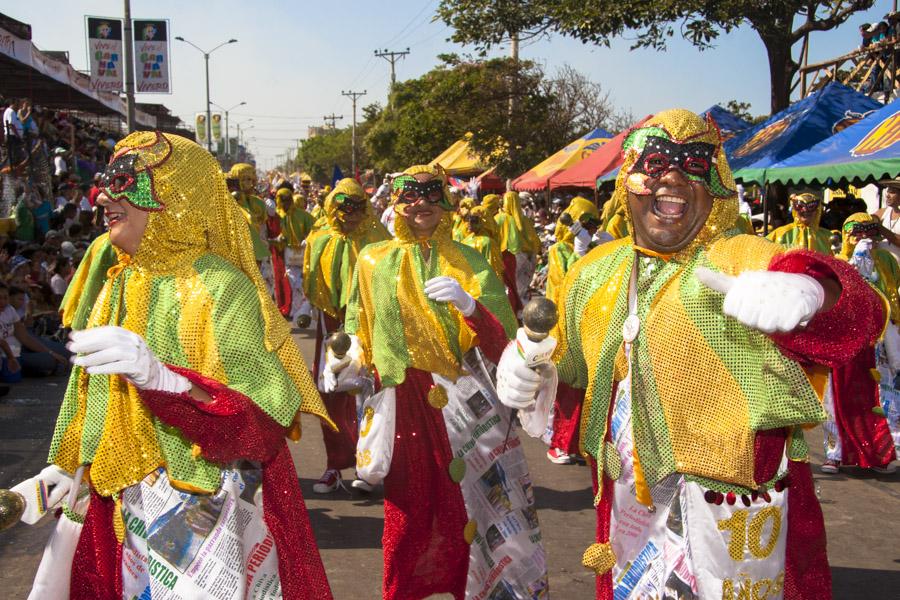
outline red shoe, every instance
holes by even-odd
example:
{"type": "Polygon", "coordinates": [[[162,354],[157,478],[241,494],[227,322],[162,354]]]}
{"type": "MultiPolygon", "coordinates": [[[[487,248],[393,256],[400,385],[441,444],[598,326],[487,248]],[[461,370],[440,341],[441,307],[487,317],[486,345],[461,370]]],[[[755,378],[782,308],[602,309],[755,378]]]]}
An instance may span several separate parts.
{"type": "Polygon", "coordinates": [[[547,457],[552,463],[557,464],[573,464],[573,457],[563,450],[558,448],[550,448],[547,453],[547,457]]]}
{"type": "Polygon", "coordinates": [[[313,492],[321,494],[327,494],[336,491],[341,484],[341,477],[340,472],[334,469],[329,469],[324,472],[322,476],[313,487],[313,492]]]}

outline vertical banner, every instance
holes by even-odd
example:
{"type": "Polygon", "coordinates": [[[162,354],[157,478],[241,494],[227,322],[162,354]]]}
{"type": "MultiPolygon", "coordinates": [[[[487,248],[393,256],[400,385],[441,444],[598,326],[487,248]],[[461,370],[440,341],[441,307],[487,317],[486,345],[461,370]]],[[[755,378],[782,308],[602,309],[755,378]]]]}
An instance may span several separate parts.
{"type": "Polygon", "coordinates": [[[218,144],[222,141],[223,137],[222,124],[222,115],[219,113],[212,113],[211,117],[212,121],[211,126],[211,130],[212,140],[214,144],[218,144]]]}
{"type": "Polygon", "coordinates": [[[138,93],[171,93],[170,85],[169,60],[168,20],[149,20],[133,19],[133,27],[135,66],[135,88],[138,93]]]}
{"type": "Polygon", "coordinates": [[[204,146],[207,144],[208,127],[206,120],[206,112],[202,113],[197,113],[195,121],[195,134],[197,143],[204,146]]]}
{"type": "Polygon", "coordinates": [[[113,18],[95,17],[86,16],[87,44],[89,58],[91,89],[99,91],[121,92],[124,88],[124,78],[122,57],[123,29],[122,20],[113,18]]]}

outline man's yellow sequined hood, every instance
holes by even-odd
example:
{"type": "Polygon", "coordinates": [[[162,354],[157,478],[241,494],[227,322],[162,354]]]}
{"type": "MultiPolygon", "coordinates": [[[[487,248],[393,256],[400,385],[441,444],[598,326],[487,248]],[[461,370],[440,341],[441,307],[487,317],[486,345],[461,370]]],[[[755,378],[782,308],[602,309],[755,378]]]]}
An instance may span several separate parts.
{"type": "Polygon", "coordinates": [[[628,135],[623,144],[624,162],[617,177],[615,191],[611,200],[614,206],[626,206],[630,232],[632,216],[628,208],[627,195],[629,191],[637,193],[646,189],[644,184],[647,176],[635,171],[636,162],[641,155],[648,137],[655,136],[679,143],[694,142],[704,142],[715,146],[710,182],[706,187],[715,200],[705,225],[690,244],[679,252],[679,256],[690,256],[698,245],[706,245],[714,239],[734,227],[739,214],[739,206],[734,179],[726,157],[720,132],[710,116],[705,119],[686,109],[671,109],[659,113],[646,121],[628,135]]]}

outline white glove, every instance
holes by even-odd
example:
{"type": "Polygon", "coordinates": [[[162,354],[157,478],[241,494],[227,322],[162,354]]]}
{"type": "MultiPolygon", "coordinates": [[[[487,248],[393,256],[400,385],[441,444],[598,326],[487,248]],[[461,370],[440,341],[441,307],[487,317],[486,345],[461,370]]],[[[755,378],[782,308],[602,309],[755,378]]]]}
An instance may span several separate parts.
{"type": "MultiPolygon", "coordinates": [[[[518,351],[515,340],[508,344],[501,357],[496,373],[498,397],[503,404],[514,409],[527,409],[535,403],[535,398],[546,377],[534,369],[528,367],[525,361],[518,351]]],[[[555,369],[551,362],[539,365],[543,368],[555,369]]]]}
{"type": "Polygon", "coordinates": [[[267,214],[270,217],[277,215],[276,204],[272,199],[266,198],[265,203],[267,214]]]}
{"type": "Polygon", "coordinates": [[[21,494],[25,501],[25,510],[20,519],[24,523],[31,525],[35,524],[46,512],[56,509],[69,492],[73,483],[73,479],[61,469],[53,464],[42,470],[39,474],[14,486],[11,491],[21,494]],[[42,501],[46,497],[46,506],[42,501]]]}
{"type": "Polygon", "coordinates": [[[156,390],[171,393],[185,393],[193,387],[188,379],[170,370],[156,358],[142,337],[133,332],[117,326],[101,326],[71,333],[68,349],[76,355],[71,360],[76,365],[84,367],[89,374],[119,374],[139,389],[148,390],[156,390]]]}
{"type": "Polygon", "coordinates": [[[586,230],[576,221],[570,228],[573,232],[576,224],[578,225],[578,231],[575,235],[574,244],[574,251],[579,256],[583,256],[591,249],[592,237],[590,233],[586,230]]]}
{"type": "Polygon", "coordinates": [[[476,306],[476,302],[473,297],[463,290],[461,286],[457,280],[448,276],[441,276],[431,279],[425,282],[424,287],[425,294],[432,300],[439,302],[448,302],[454,305],[465,317],[469,317],[474,313],[476,306]]]}
{"type": "Polygon", "coordinates": [[[825,297],[824,288],[812,276],[772,271],[746,271],[735,277],[699,266],[695,271],[697,278],[706,286],[725,295],[723,313],[750,327],[766,333],[788,332],[807,324],[823,305],[825,297]]]}
{"type": "Polygon", "coordinates": [[[346,355],[338,359],[333,353],[330,348],[326,349],[325,358],[325,364],[321,374],[323,392],[329,393],[349,391],[360,387],[362,377],[364,376],[362,364],[362,350],[358,339],[355,335],[351,335],[351,346],[346,355]]]}
{"type": "Polygon", "coordinates": [[[873,247],[873,243],[871,239],[865,238],[858,242],[849,261],[850,264],[854,266],[863,278],[872,283],[878,282],[878,273],[871,252],[873,247]]]}

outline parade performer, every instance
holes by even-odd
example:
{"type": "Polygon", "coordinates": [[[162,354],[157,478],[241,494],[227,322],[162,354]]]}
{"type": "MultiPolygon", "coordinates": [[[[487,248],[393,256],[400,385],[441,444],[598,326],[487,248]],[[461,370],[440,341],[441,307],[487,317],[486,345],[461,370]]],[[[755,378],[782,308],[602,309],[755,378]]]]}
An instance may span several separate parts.
{"type": "Polygon", "coordinates": [[[873,246],[881,238],[878,218],[866,213],[856,213],[847,218],[842,229],[842,246],[839,258],[852,264],[859,272],[884,298],[891,320],[886,326],[884,340],[875,347],[865,347],[849,361],[833,369],[831,384],[824,398],[824,404],[828,419],[823,423],[826,460],[820,468],[824,473],[837,473],[841,466],[857,466],[883,473],[893,472],[896,467],[890,463],[896,458],[894,444],[888,422],[877,408],[883,400],[889,414],[896,420],[897,406],[892,401],[899,395],[893,386],[894,376],[900,367],[898,352],[896,323],[900,320],[900,299],[897,294],[900,283],[900,269],[893,257],[887,250],[873,246]]]}
{"type": "Polygon", "coordinates": [[[237,182],[238,191],[232,194],[234,198],[244,215],[249,227],[255,259],[258,263],[268,261],[270,257],[269,249],[263,238],[263,233],[267,216],[265,202],[256,193],[257,180],[255,167],[246,163],[235,163],[229,171],[228,177],[237,182]]]}
{"type": "Polygon", "coordinates": [[[304,295],[302,285],[303,245],[307,236],[312,229],[314,221],[311,215],[300,206],[294,203],[294,194],[289,187],[281,187],[275,194],[275,213],[267,221],[267,232],[269,236],[272,257],[273,271],[275,275],[275,293],[276,303],[284,316],[291,319],[299,315],[310,316],[310,306],[304,295]]]}
{"type": "Polygon", "coordinates": [[[516,288],[522,306],[528,301],[528,292],[535,268],[536,257],[541,249],[541,243],[534,228],[532,221],[523,214],[519,194],[514,191],[507,191],[503,197],[502,211],[495,217],[500,230],[501,246],[501,251],[507,252],[515,256],[516,266],[515,272],[516,288]]]}
{"type": "Polygon", "coordinates": [[[392,200],[397,212],[395,240],[369,246],[360,254],[348,313],[346,332],[357,335],[365,366],[374,371],[382,387],[379,394],[395,406],[387,473],[384,482],[385,513],[383,598],[390,600],[422,599],[435,594],[451,594],[455,598],[537,598],[546,595],[546,570],[534,504],[532,484],[518,437],[509,433],[509,410],[499,405],[484,360],[496,362],[516,326],[501,282],[479,252],[451,240],[451,206],[441,172],[429,166],[411,167],[392,182],[392,200]]]}
{"type": "Polygon", "coordinates": [[[788,248],[799,248],[831,255],[831,242],[832,232],[819,225],[824,207],[820,193],[803,192],[790,195],[793,222],[778,228],[771,232],[766,238],[788,248]]]}
{"type": "MultiPolygon", "coordinates": [[[[516,260],[514,254],[501,248],[501,257],[503,265],[503,270],[501,274],[501,279],[506,287],[508,298],[514,314],[518,315],[524,307],[517,291],[516,272],[516,260]]],[[[484,211],[484,218],[493,221],[493,227],[485,231],[492,236],[497,244],[501,245],[501,234],[496,224],[501,207],[501,197],[496,194],[488,194],[482,199],[481,206],[484,211]]]]}
{"type": "Polygon", "coordinates": [[[497,226],[494,220],[487,216],[484,206],[474,206],[467,211],[464,219],[461,239],[457,241],[477,250],[493,269],[498,278],[502,278],[504,268],[501,256],[500,245],[497,241],[497,226]]]}
{"type": "MultiPolygon", "coordinates": [[[[316,327],[316,361],[313,372],[321,390],[326,349],[324,343],[328,336],[342,327],[350,291],[352,277],[359,253],[368,244],[388,239],[390,235],[373,216],[371,206],[361,186],[350,177],[339,181],[324,202],[323,220],[327,223],[308,235],[303,265],[303,285],[307,300],[320,311],[316,327]]],[[[323,433],[327,462],[325,471],[313,488],[316,493],[332,493],[341,485],[341,470],[354,467],[357,434],[356,401],[346,390],[328,390],[321,395],[330,415],[339,428],[336,432],[323,425],[323,433]]],[[[355,480],[352,486],[369,492],[370,488],[363,480],[355,480]]]]}
{"type": "MultiPolygon", "coordinates": [[[[571,226],[558,221],[555,231],[556,242],[548,249],[548,272],[545,296],[560,306],[559,292],[566,274],[571,268],[590,248],[590,241],[599,224],[599,212],[593,203],[583,197],[575,197],[564,212],[571,220],[571,226]]],[[[585,394],[584,390],[573,387],[560,380],[557,385],[557,391],[553,407],[552,433],[546,458],[556,464],[570,464],[581,459],[579,449],[579,437],[582,406],[585,394]]]]}
{"type": "MultiPolygon", "coordinates": [[[[71,564],[71,598],[143,598],[162,593],[201,598],[230,589],[233,597],[331,598],[330,590],[311,529],[285,437],[298,438],[300,411],[329,420],[289,329],[266,292],[257,269],[243,215],[228,194],[214,157],[190,140],[170,134],[139,131],[120,141],[101,182],[100,204],[105,207],[117,260],[113,264],[104,238],[95,243],[74,284],[83,292],[79,303],[66,301],[63,318],[75,328],[69,347],[77,355],[51,444],[49,481],[31,480],[21,485],[32,491],[54,482],[56,496],[74,483],[62,473],[74,473],[90,486],[89,504],[71,564]]],[[[58,565],[55,572],[68,576],[68,565],[58,565]]]]}
{"type": "MultiPolygon", "coordinates": [[[[715,123],[682,109],[662,112],[628,134],[623,146],[624,164],[617,178],[615,195],[624,197],[631,236],[598,247],[572,267],[559,294],[561,312],[556,356],[560,379],[586,390],[580,445],[596,466],[597,541],[584,554],[584,564],[597,571],[597,598],[689,597],[706,598],[775,597],[814,599],[831,598],[823,519],[814,491],[802,426],[823,421],[822,406],[804,366],[820,381],[823,370],[845,362],[876,341],[887,316],[878,297],[853,268],[839,260],[807,250],[788,251],[769,241],[737,232],[738,205],[733,180],[715,123]]],[[[527,407],[542,378],[508,352],[498,368],[498,394],[510,406],[527,407]]]]}
{"type": "Polygon", "coordinates": [[[464,197],[460,202],[453,214],[452,221],[452,236],[455,241],[461,241],[467,234],[467,229],[466,218],[472,208],[476,206],[474,198],[468,197],[464,197]]]}

